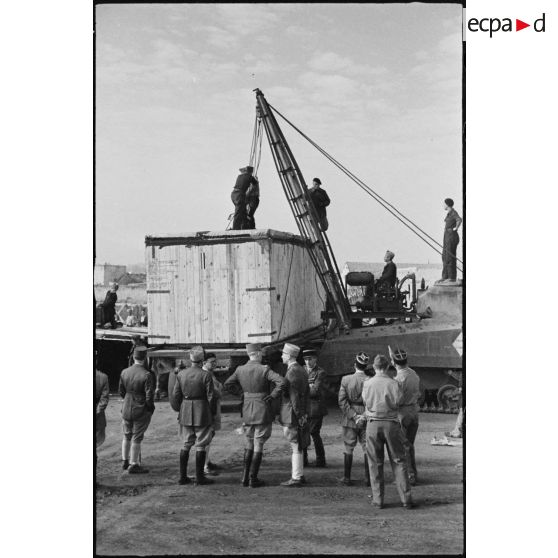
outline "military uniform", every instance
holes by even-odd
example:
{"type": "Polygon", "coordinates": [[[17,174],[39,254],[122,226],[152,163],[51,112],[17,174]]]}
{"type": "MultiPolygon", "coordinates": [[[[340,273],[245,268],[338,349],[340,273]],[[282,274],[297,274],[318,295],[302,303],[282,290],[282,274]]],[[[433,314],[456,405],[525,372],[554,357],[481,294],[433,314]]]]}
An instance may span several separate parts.
{"type": "MultiPolygon", "coordinates": [[[[326,373],[324,369],[316,365],[313,369],[309,369],[306,365],[305,369],[308,375],[309,391],[309,402],[308,425],[309,433],[313,442],[316,454],[316,466],[321,467],[325,467],[326,463],[325,456],[325,451],[320,433],[323,422],[323,417],[328,413],[325,401],[326,381],[326,373]]],[[[307,456],[307,450],[304,450],[304,466],[308,465],[307,456]]]]}
{"type": "MultiPolygon", "coordinates": [[[[130,467],[130,473],[137,472],[140,460],[141,443],[148,427],[154,410],[153,395],[153,386],[151,376],[142,364],[136,364],[124,370],[121,374],[119,385],[119,393],[123,399],[122,416],[123,432],[124,436],[122,450],[122,456],[124,463],[124,468],[127,468],[128,460],[133,467],[130,467]]],[[[146,347],[139,347],[135,349],[140,354],[145,355],[146,347]]]]}
{"type": "Polygon", "coordinates": [[[456,227],[461,224],[462,220],[456,210],[452,207],[448,212],[445,218],[442,261],[443,261],[442,280],[447,280],[455,282],[457,277],[457,249],[460,239],[456,227]]]}
{"type": "MultiPolygon", "coordinates": [[[[399,407],[402,395],[401,389],[398,383],[387,375],[385,370],[376,369],[376,375],[365,382],[363,386],[362,396],[365,407],[365,414],[367,419],[366,438],[366,449],[370,471],[373,503],[379,507],[383,507],[384,499],[384,446],[386,446],[392,458],[397,488],[402,502],[407,508],[412,505],[403,433],[398,418],[399,407]]],[[[375,366],[379,357],[375,358],[375,366]]]]}
{"type": "Polygon", "coordinates": [[[106,423],[105,410],[109,401],[109,387],[108,376],[100,371],[96,370],[95,383],[96,388],[95,391],[96,419],[96,448],[102,445],[105,439],[105,433],[106,423]]]}
{"type": "MultiPolygon", "coordinates": [[[[341,422],[344,446],[344,475],[341,480],[342,484],[351,485],[351,473],[354,449],[358,442],[361,446],[364,454],[364,465],[368,485],[369,481],[368,468],[366,453],[366,423],[363,421],[356,422],[355,419],[359,416],[363,415],[365,410],[362,399],[362,389],[365,382],[370,377],[362,370],[356,369],[353,374],[342,377],[338,397],[338,403],[342,413],[342,420],[341,422]]],[[[366,366],[370,357],[364,353],[360,353],[357,356],[361,365],[366,366]]]]}
{"type": "Polygon", "coordinates": [[[178,372],[171,397],[171,405],[174,410],[179,412],[178,418],[180,435],[184,443],[180,461],[180,485],[188,482],[186,474],[187,464],[190,450],[195,444],[196,452],[196,483],[201,484],[208,484],[213,482],[204,478],[204,468],[206,456],[205,449],[210,442],[212,437],[213,417],[216,411],[216,399],[214,395],[214,387],[212,375],[201,367],[204,355],[202,348],[198,351],[190,353],[191,367],[182,369],[178,372]]]}
{"type": "MultiPolygon", "coordinates": [[[[241,483],[245,486],[262,485],[257,477],[262,458],[264,445],[271,435],[274,416],[271,404],[271,398],[278,399],[281,395],[281,391],[284,384],[283,378],[269,367],[251,359],[247,364],[237,367],[235,371],[224,383],[224,388],[232,391],[240,388],[243,392],[243,404],[242,408],[243,426],[245,436],[244,469],[241,483]]],[[[247,347],[259,347],[254,344],[247,347]]],[[[255,348],[252,353],[261,349],[255,348]]]]}
{"type": "MultiPolygon", "coordinates": [[[[295,361],[288,364],[283,391],[280,413],[280,422],[283,426],[283,432],[285,439],[289,442],[292,452],[292,470],[291,479],[282,484],[290,486],[300,486],[303,476],[303,450],[308,447],[310,437],[306,421],[308,416],[309,396],[308,374],[304,368],[295,361]]],[[[288,354],[295,359],[300,349],[296,345],[286,344],[283,350],[284,354],[288,354]]]]}
{"type": "Polygon", "coordinates": [[[420,397],[420,378],[412,368],[406,366],[397,368],[397,374],[394,379],[398,382],[401,387],[402,396],[401,397],[398,416],[404,436],[408,470],[411,484],[416,482],[417,471],[416,466],[414,444],[419,424],[419,408],[418,401],[420,397]]]}
{"type": "Polygon", "coordinates": [[[231,194],[231,199],[235,207],[235,211],[233,219],[232,230],[240,230],[246,228],[247,212],[247,207],[246,192],[251,185],[258,185],[258,180],[250,174],[253,170],[252,166],[241,169],[241,174],[238,175],[234,188],[231,194]]]}

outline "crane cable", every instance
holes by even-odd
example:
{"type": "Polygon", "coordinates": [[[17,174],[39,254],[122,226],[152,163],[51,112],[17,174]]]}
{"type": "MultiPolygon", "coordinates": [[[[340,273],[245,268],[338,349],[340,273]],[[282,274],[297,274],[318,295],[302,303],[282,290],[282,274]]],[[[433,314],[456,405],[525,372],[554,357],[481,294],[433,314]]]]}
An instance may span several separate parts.
{"type": "Polygon", "coordinates": [[[261,119],[257,116],[255,120],[250,153],[249,161],[249,165],[254,168],[253,175],[256,179],[261,159],[261,148],[263,136],[261,119]]]}
{"type": "MultiPolygon", "coordinates": [[[[404,215],[392,205],[340,163],[291,122],[274,107],[269,105],[272,110],[277,114],[330,161],[362,189],[367,193],[412,232],[439,254],[443,256],[446,251],[440,243],[425,232],[409,218],[404,215]],[[417,230],[441,248],[441,251],[422,236],[417,230]]],[[[449,255],[462,265],[463,262],[458,258],[450,253],[449,255]]],[[[456,266],[459,271],[463,270],[456,266]]]]}

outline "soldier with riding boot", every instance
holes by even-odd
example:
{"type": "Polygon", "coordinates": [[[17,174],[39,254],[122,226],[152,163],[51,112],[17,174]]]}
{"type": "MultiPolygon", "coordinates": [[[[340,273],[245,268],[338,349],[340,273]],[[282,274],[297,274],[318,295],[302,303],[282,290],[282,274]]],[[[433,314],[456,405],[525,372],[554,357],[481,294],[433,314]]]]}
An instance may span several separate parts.
{"type": "MultiPolygon", "coordinates": [[[[324,416],[327,415],[327,409],[325,401],[326,379],[326,371],[317,365],[317,352],[313,349],[308,349],[303,351],[303,357],[305,361],[305,368],[308,375],[309,391],[310,402],[309,407],[308,422],[309,432],[313,442],[316,455],[316,459],[315,466],[319,468],[326,467],[325,451],[322,439],[320,434],[324,416]]],[[[309,466],[308,457],[308,450],[304,448],[303,452],[304,466],[309,466]]]]}
{"type": "Polygon", "coordinates": [[[195,484],[200,485],[211,484],[215,481],[205,478],[204,471],[206,456],[206,449],[212,438],[213,418],[216,412],[216,399],[214,395],[214,385],[211,373],[201,367],[206,354],[201,346],[194,346],[190,351],[191,366],[180,370],[177,375],[170,401],[173,409],[178,412],[179,430],[184,446],[180,453],[180,473],[179,484],[183,485],[191,482],[187,475],[187,467],[191,448],[195,445],[196,451],[196,475],[195,484]]]}
{"type": "Polygon", "coordinates": [[[284,381],[282,377],[267,366],[262,364],[262,347],[259,343],[246,344],[246,349],[249,359],[247,364],[237,367],[233,374],[224,383],[225,390],[234,391],[241,389],[243,393],[243,428],[246,439],[244,454],[244,466],[241,484],[246,487],[256,488],[264,485],[264,482],[257,478],[262,459],[264,445],[271,435],[274,417],[271,404],[273,400],[280,397],[284,381]],[[273,384],[273,389],[270,394],[270,389],[273,384]]]}
{"type": "Polygon", "coordinates": [[[344,476],[338,481],[347,486],[352,486],[351,473],[354,449],[358,442],[361,446],[364,454],[364,465],[367,487],[370,483],[368,460],[366,454],[366,423],[363,419],[364,411],[362,396],[362,391],[365,381],[369,379],[372,374],[368,369],[369,357],[366,353],[361,352],[356,355],[354,366],[355,372],[342,378],[338,397],[338,401],[342,414],[342,423],[344,450],[344,476]]]}

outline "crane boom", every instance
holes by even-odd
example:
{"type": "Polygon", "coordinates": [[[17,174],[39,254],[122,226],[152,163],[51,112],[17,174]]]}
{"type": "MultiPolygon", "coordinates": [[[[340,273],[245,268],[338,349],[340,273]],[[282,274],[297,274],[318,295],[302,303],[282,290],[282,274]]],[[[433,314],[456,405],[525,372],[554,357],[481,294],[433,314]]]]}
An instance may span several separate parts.
{"type": "Polygon", "coordinates": [[[280,179],[289,204],[302,237],[308,240],[308,249],[312,262],[323,285],[329,301],[341,328],[348,330],[350,326],[350,306],[337,264],[326,234],[321,230],[316,210],[310,196],[303,176],[272,111],[261,90],[255,88],[257,104],[257,117],[262,120],[280,179]]]}

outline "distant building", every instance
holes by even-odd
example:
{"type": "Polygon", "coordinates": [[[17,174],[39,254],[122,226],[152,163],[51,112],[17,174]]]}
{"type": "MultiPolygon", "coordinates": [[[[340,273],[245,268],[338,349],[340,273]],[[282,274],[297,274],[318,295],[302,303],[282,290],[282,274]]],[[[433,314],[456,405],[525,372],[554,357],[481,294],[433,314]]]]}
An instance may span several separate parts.
{"type": "Polygon", "coordinates": [[[146,282],[146,273],[132,273],[126,272],[126,273],[116,279],[116,280],[120,286],[128,285],[132,285],[145,284],[146,282]]]}
{"type": "Polygon", "coordinates": [[[94,285],[98,285],[107,286],[110,282],[115,281],[126,273],[126,265],[115,265],[104,263],[106,264],[95,264],[94,269],[94,285]]]}

